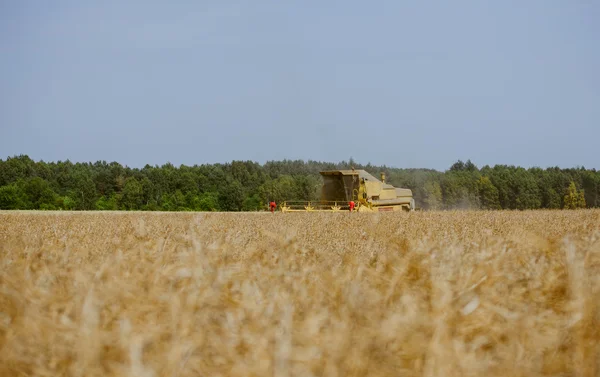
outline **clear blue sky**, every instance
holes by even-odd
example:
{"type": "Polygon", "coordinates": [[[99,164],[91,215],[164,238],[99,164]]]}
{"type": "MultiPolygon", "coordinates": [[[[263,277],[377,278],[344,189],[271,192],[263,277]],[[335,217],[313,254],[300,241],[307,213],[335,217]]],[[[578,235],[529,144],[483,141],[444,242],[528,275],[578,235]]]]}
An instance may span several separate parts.
{"type": "Polygon", "coordinates": [[[36,160],[115,161],[135,167],[165,163],[192,164],[249,160],[307,159],[336,162],[353,157],[358,162],[445,170],[458,159],[472,159],[478,166],[498,164],[600,168],[600,2],[589,0],[465,1],[109,1],[20,1],[0,1],[0,158],[25,153],[36,160]]]}

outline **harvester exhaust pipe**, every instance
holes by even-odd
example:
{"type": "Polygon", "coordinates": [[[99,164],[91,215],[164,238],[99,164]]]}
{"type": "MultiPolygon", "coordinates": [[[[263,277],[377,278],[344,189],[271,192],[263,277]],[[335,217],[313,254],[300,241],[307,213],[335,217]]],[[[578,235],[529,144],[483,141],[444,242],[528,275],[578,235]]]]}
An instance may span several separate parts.
{"type": "Polygon", "coordinates": [[[380,175],[382,183],[385,183],[385,173],[383,172],[381,172],[380,175]]]}

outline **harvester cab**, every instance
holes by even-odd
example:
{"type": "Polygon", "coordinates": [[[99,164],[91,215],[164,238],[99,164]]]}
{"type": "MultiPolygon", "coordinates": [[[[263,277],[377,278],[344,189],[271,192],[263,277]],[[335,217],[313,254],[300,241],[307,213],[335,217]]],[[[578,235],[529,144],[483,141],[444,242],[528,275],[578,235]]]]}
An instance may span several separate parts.
{"type": "Polygon", "coordinates": [[[284,202],[281,208],[283,212],[300,211],[331,211],[350,210],[349,204],[352,200],[356,204],[356,208],[359,212],[390,211],[412,211],[415,207],[411,189],[397,188],[385,182],[385,176],[382,172],[381,181],[364,170],[333,170],[320,172],[323,180],[321,191],[321,199],[319,203],[301,202],[284,202]]]}

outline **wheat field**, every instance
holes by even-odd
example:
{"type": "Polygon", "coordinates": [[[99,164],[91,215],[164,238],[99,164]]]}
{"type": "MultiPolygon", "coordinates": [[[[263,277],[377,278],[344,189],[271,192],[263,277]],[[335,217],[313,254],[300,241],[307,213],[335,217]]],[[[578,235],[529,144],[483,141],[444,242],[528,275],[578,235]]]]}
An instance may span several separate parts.
{"type": "Polygon", "coordinates": [[[0,212],[0,376],[525,376],[600,376],[600,210],[577,211],[358,213],[170,213],[112,212],[0,212]]]}

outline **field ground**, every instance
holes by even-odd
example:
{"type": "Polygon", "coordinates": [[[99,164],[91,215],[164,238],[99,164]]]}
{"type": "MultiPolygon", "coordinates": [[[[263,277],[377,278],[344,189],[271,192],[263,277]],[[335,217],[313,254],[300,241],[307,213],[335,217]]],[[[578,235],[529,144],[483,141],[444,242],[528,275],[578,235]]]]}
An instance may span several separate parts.
{"type": "Polygon", "coordinates": [[[487,376],[599,376],[600,368],[600,210],[577,211],[360,213],[271,213],[0,212],[0,376],[487,376]]]}

